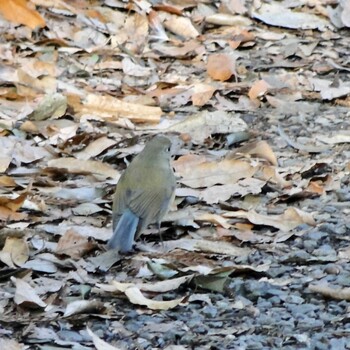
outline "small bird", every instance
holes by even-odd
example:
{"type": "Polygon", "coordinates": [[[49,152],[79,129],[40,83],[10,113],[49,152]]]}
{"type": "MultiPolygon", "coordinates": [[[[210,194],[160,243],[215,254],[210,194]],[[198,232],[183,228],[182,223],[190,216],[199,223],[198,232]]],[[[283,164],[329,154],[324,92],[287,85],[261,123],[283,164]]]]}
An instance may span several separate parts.
{"type": "Polygon", "coordinates": [[[172,168],[170,164],[171,157],[170,153],[171,141],[166,137],[158,135],[148,142],[142,152],[135,157],[120,178],[116,187],[113,203],[113,234],[107,245],[108,249],[115,249],[123,253],[131,251],[134,239],[138,238],[142,232],[149,224],[156,223],[160,229],[161,220],[167,212],[175,196],[176,179],[172,168]]]}

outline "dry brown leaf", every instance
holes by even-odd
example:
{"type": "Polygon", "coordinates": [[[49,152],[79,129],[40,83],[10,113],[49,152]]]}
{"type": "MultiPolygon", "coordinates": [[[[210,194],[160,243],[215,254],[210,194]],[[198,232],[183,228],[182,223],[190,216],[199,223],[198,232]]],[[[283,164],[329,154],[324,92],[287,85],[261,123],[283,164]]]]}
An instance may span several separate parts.
{"type": "Polygon", "coordinates": [[[14,299],[14,300],[16,304],[25,308],[35,309],[40,308],[44,308],[46,307],[46,303],[42,301],[33,287],[27,282],[22,279],[13,277],[11,277],[12,282],[15,284],[16,288],[14,299]]]}
{"type": "Polygon", "coordinates": [[[166,131],[173,132],[178,132],[190,135],[190,139],[197,143],[203,143],[205,139],[213,134],[226,134],[232,132],[237,132],[246,131],[248,127],[246,123],[239,117],[233,113],[222,111],[214,111],[212,112],[205,110],[204,111],[191,115],[184,120],[166,129],[166,131]]]}
{"type": "Polygon", "coordinates": [[[319,284],[317,285],[310,285],[309,284],[308,289],[313,292],[318,293],[328,298],[330,298],[338,300],[345,300],[349,301],[350,299],[350,289],[349,287],[343,288],[335,288],[328,286],[330,285],[323,284],[319,284]]]}
{"type": "Polygon", "coordinates": [[[50,94],[54,94],[57,90],[57,80],[55,76],[47,75],[39,78],[31,76],[25,69],[18,69],[17,74],[19,82],[17,85],[17,90],[20,95],[25,96],[37,97],[38,92],[43,94],[47,93],[50,94]]]}
{"type": "Polygon", "coordinates": [[[74,154],[79,159],[83,160],[87,160],[98,155],[103,152],[107,149],[116,144],[116,141],[113,140],[107,137],[100,137],[92,142],[83,150],[74,154]]]}
{"type": "Polygon", "coordinates": [[[254,82],[251,88],[248,93],[248,95],[251,100],[255,100],[265,95],[265,94],[268,90],[270,86],[269,85],[266,81],[262,80],[261,80],[254,82]]]}
{"type": "Polygon", "coordinates": [[[199,33],[195,27],[193,25],[190,19],[185,17],[173,15],[170,15],[164,23],[164,25],[169,31],[186,39],[190,39],[195,38],[199,35],[199,33]]]}
{"type": "Polygon", "coordinates": [[[271,163],[273,165],[277,166],[277,159],[270,145],[265,141],[257,141],[248,144],[236,149],[233,154],[247,154],[257,156],[260,158],[265,159],[271,163]]]}
{"type": "Polygon", "coordinates": [[[219,254],[234,256],[246,256],[251,253],[251,249],[238,247],[228,242],[220,241],[212,241],[201,239],[176,239],[178,240],[164,242],[164,251],[172,251],[176,249],[181,249],[189,251],[202,251],[200,252],[219,254]]]}
{"type": "Polygon", "coordinates": [[[161,43],[156,43],[152,45],[153,50],[158,51],[162,54],[167,56],[174,57],[182,58],[187,56],[200,49],[203,48],[202,44],[197,40],[187,40],[187,41],[179,43],[178,46],[174,46],[176,45],[170,46],[169,44],[161,43]]]}
{"type": "Polygon", "coordinates": [[[225,217],[230,217],[245,218],[254,224],[259,225],[263,225],[270,226],[274,227],[283,231],[288,231],[292,230],[301,224],[307,224],[311,226],[315,226],[316,224],[312,216],[312,214],[304,212],[302,210],[295,208],[288,208],[283,214],[279,215],[265,215],[259,214],[254,211],[250,211],[248,212],[241,210],[234,212],[227,212],[222,215],[225,217]]]}
{"type": "Polygon", "coordinates": [[[0,11],[6,19],[12,22],[17,23],[23,24],[27,26],[33,30],[45,27],[46,23],[39,13],[34,9],[28,7],[28,4],[30,7],[31,3],[24,0],[8,0],[4,1],[0,1],[0,11]]]}
{"type": "Polygon", "coordinates": [[[90,173],[94,175],[100,176],[109,177],[114,179],[120,176],[119,172],[107,164],[103,163],[99,161],[87,160],[80,160],[73,158],[61,158],[57,159],[50,160],[47,164],[47,166],[53,168],[64,169],[68,171],[68,173],[79,174],[90,173]]]}
{"type": "Polygon", "coordinates": [[[196,240],[195,244],[194,245],[195,250],[198,250],[203,252],[210,253],[220,254],[234,256],[247,256],[251,253],[251,249],[238,247],[228,242],[218,241],[200,240],[196,240]]]}
{"type": "Polygon", "coordinates": [[[219,203],[221,201],[226,201],[233,196],[239,196],[243,197],[249,194],[255,195],[261,193],[262,186],[266,185],[266,181],[261,180],[253,178],[245,178],[247,179],[240,180],[235,184],[220,185],[216,186],[211,186],[197,193],[197,196],[202,200],[209,204],[219,203]]]}
{"type": "Polygon", "coordinates": [[[195,188],[208,187],[218,184],[235,184],[238,180],[252,177],[259,168],[253,166],[248,162],[240,160],[226,159],[217,162],[215,161],[207,161],[203,156],[189,155],[181,157],[174,162],[173,165],[176,171],[181,177],[180,182],[187,186],[195,188]]]}
{"type": "Polygon", "coordinates": [[[18,221],[25,220],[28,216],[28,214],[26,213],[18,212],[14,212],[6,207],[0,206],[0,221],[18,221]]]}
{"type": "MultiPolygon", "coordinates": [[[[148,18],[142,13],[134,13],[136,14],[129,13],[126,17],[124,26],[123,27],[123,32],[125,32],[127,36],[127,41],[126,48],[135,54],[139,54],[143,49],[147,40],[149,29],[148,18]]],[[[149,3],[148,3],[150,11],[151,7],[149,3]]],[[[139,2],[140,4],[143,2],[139,2]]]]}
{"type": "Polygon", "coordinates": [[[28,194],[27,193],[23,193],[15,198],[14,199],[6,197],[0,197],[0,206],[7,208],[14,212],[18,211],[22,206],[27,197],[28,194]]]}
{"type": "Polygon", "coordinates": [[[29,249],[26,241],[22,238],[11,237],[7,237],[3,248],[0,252],[0,260],[7,265],[14,268],[17,266],[21,267],[25,264],[29,257],[29,249]]]}
{"type": "MultiPolygon", "coordinates": [[[[148,14],[148,16],[149,24],[154,33],[152,33],[152,37],[154,37],[162,41],[168,41],[169,39],[166,33],[157,11],[151,10],[148,14]]],[[[156,5],[152,7],[155,9],[156,5]]],[[[181,13],[178,14],[181,15],[181,13]]]]}
{"type": "MultiPolygon", "coordinates": [[[[16,182],[15,181],[12,177],[5,175],[1,176],[0,177],[0,186],[7,187],[14,187],[16,186],[16,182]]],[[[0,162],[1,164],[1,159],[0,158],[0,162]]],[[[1,165],[0,166],[0,170],[1,169],[1,165]]],[[[0,171],[1,172],[2,172],[1,170],[0,171]]]]}
{"type": "Polygon", "coordinates": [[[305,189],[306,191],[320,195],[322,195],[325,191],[324,186],[320,183],[316,181],[310,181],[310,182],[306,189],[305,189]]]}
{"type": "Polygon", "coordinates": [[[193,93],[191,98],[194,106],[202,106],[208,102],[212,97],[214,92],[215,92],[216,88],[208,84],[199,83],[194,85],[193,89],[193,93]]]}
{"type": "Polygon", "coordinates": [[[261,177],[267,181],[277,184],[283,188],[290,186],[291,186],[292,182],[291,181],[287,181],[279,174],[278,170],[275,166],[271,166],[263,165],[260,170],[261,170],[261,177]]]}
{"type": "Polygon", "coordinates": [[[161,108],[157,107],[148,106],[125,102],[111,96],[105,96],[90,94],[89,93],[81,106],[75,106],[80,115],[84,114],[89,115],[94,115],[111,122],[117,121],[120,118],[127,118],[136,123],[159,123],[162,112],[161,108]]]}
{"type": "Polygon", "coordinates": [[[231,76],[235,74],[235,61],[233,57],[227,54],[213,54],[208,57],[207,68],[207,72],[210,77],[215,80],[224,81],[230,80],[231,76]]]}
{"type": "Polygon", "coordinates": [[[60,255],[61,254],[67,255],[74,259],[80,259],[83,255],[91,250],[95,247],[95,244],[88,239],[88,238],[81,235],[77,232],[71,229],[70,229],[60,238],[55,252],[60,255]]]}

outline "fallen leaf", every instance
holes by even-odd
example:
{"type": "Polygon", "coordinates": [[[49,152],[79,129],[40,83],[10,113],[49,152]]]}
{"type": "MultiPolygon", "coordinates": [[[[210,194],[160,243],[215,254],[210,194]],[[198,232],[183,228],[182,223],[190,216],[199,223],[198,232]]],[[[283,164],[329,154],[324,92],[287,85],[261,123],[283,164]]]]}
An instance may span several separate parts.
{"type": "Polygon", "coordinates": [[[117,142],[107,137],[101,137],[88,144],[88,146],[83,150],[79,152],[75,153],[75,157],[82,160],[87,160],[89,159],[97,156],[109,148],[115,145],[117,142]]]}
{"type": "Polygon", "coordinates": [[[195,38],[200,34],[197,30],[193,25],[190,18],[188,18],[180,16],[173,15],[169,15],[169,17],[164,21],[164,25],[167,29],[175,34],[180,36],[185,39],[190,39],[195,38]]]}
{"type": "Polygon", "coordinates": [[[0,1],[0,11],[6,19],[12,22],[17,23],[23,24],[27,26],[33,30],[45,27],[46,23],[45,21],[37,11],[28,7],[28,2],[24,0],[8,0],[4,1],[0,1]]]}
{"type": "Polygon", "coordinates": [[[143,123],[159,123],[162,112],[161,108],[157,107],[141,105],[122,101],[111,96],[105,96],[90,94],[88,94],[81,106],[76,106],[77,112],[81,115],[85,114],[88,115],[94,115],[98,116],[104,120],[111,122],[116,121],[120,118],[129,118],[132,122],[143,123]]]}
{"type": "Polygon", "coordinates": [[[85,254],[93,249],[95,245],[92,241],[85,237],[81,235],[77,232],[71,229],[70,229],[59,239],[57,247],[55,253],[59,255],[62,254],[67,255],[74,259],[79,259],[85,254]]]}
{"type": "Polygon", "coordinates": [[[16,289],[15,293],[14,300],[16,304],[25,308],[33,309],[44,308],[46,307],[46,303],[42,301],[38,295],[37,294],[34,288],[28,283],[22,279],[13,277],[11,277],[11,281],[15,284],[16,289]]]}
{"type": "Polygon", "coordinates": [[[104,307],[104,305],[101,301],[97,300],[77,300],[68,304],[64,313],[63,317],[68,317],[79,314],[87,313],[87,314],[100,312],[104,307]]]}
{"type": "Polygon", "coordinates": [[[179,181],[187,186],[194,188],[209,187],[218,184],[235,184],[238,180],[252,177],[259,168],[253,166],[248,162],[240,160],[230,159],[226,159],[219,161],[207,161],[204,157],[193,155],[187,155],[181,157],[174,162],[173,165],[177,173],[182,177],[179,181]]]}
{"type": "Polygon", "coordinates": [[[292,230],[298,226],[302,224],[307,224],[311,226],[315,226],[316,224],[312,216],[312,214],[304,212],[302,210],[295,208],[288,208],[283,214],[279,215],[265,215],[259,214],[254,211],[250,211],[248,212],[240,210],[235,212],[227,212],[221,215],[225,217],[231,218],[235,217],[240,218],[245,218],[254,224],[258,225],[262,225],[271,226],[283,231],[288,231],[292,230]]]}
{"type": "Polygon", "coordinates": [[[192,100],[193,105],[198,106],[202,106],[206,104],[212,97],[216,89],[212,86],[207,84],[199,83],[194,85],[193,89],[192,100]]]}
{"type": "Polygon", "coordinates": [[[94,175],[107,177],[114,178],[118,178],[120,175],[118,171],[114,169],[109,165],[99,161],[87,160],[80,160],[70,157],[66,158],[53,159],[47,162],[47,166],[53,168],[61,169],[65,169],[68,173],[79,174],[89,173],[94,175]]]}
{"type": "Polygon", "coordinates": [[[235,66],[235,61],[233,57],[227,54],[213,54],[208,57],[207,68],[208,75],[214,80],[225,81],[230,79],[232,75],[236,75],[235,66]]]}
{"type": "Polygon", "coordinates": [[[94,334],[88,326],[87,329],[87,333],[89,334],[93,341],[94,345],[95,346],[97,350],[117,350],[122,349],[111,345],[106,342],[98,337],[95,333],[94,334]]]}
{"type": "Polygon", "coordinates": [[[0,252],[0,260],[4,263],[10,267],[21,266],[25,264],[29,257],[29,249],[27,244],[25,240],[21,238],[11,237],[10,236],[6,238],[5,244],[3,248],[0,252]]]}
{"type": "Polygon", "coordinates": [[[172,309],[179,305],[186,298],[181,298],[172,300],[164,301],[155,301],[151,299],[146,298],[136,286],[130,286],[125,290],[125,294],[128,298],[131,303],[134,304],[139,305],[143,305],[147,307],[152,310],[167,310],[172,309]]]}
{"type": "Polygon", "coordinates": [[[251,100],[255,100],[265,95],[265,94],[268,90],[270,86],[269,85],[266,81],[262,80],[261,80],[254,82],[251,88],[248,93],[248,95],[251,100]]]}
{"type": "Polygon", "coordinates": [[[350,299],[350,288],[348,287],[342,287],[344,288],[336,287],[338,288],[331,287],[327,284],[313,284],[308,286],[308,288],[311,292],[318,293],[324,296],[325,297],[338,300],[345,300],[349,301],[350,299]]]}
{"type": "Polygon", "coordinates": [[[244,121],[233,113],[222,111],[216,111],[212,112],[204,110],[204,111],[192,115],[180,122],[169,127],[164,131],[173,132],[188,133],[193,141],[197,143],[201,143],[208,137],[214,134],[226,134],[233,132],[245,131],[248,127],[244,121]]]}
{"type": "Polygon", "coordinates": [[[253,17],[258,19],[265,23],[276,26],[284,28],[297,29],[316,29],[323,30],[327,27],[329,27],[329,22],[322,18],[313,14],[310,14],[301,12],[293,11],[283,6],[279,3],[274,1],[270,3],[263,3],[261,7],[257,11],[253,11],[252,14],[253,17]]]}

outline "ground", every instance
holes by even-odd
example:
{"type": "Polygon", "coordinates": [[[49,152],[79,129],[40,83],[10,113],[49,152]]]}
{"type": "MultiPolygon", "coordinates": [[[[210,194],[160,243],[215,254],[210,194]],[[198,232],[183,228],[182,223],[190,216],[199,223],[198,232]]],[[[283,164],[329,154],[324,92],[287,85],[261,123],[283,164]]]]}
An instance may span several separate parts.
{"type": "Polygon", "coordinates": [[[63,2],[10,0],[0,4],[0,150],[0,248],[0,349],[7,349],[318,349],[349,349],[350,338],[349,317],[350,303],[349,186],[350,160],[349,95],[349,11],[347,3],[323,2],[173,1],[79,1],[63,2]],[[162,243],[157,227],[150,226],[136,242],[134,251],[125,255],[106,250],[106,243],[112,234],[111,221],[113,193],[121,173],[154,134],[164,134],[172,140],[172,162],[177,178],[176,200],[161,224],[162,243]]]}

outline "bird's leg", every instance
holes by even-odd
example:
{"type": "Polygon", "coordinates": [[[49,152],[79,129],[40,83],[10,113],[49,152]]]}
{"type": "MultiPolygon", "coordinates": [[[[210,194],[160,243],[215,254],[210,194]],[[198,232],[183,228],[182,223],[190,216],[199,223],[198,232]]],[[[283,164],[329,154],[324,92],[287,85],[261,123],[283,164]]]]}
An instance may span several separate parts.
{"type": "Polygon", "coordinates": [[[165,247],[164,242],[160,228],[161,228],[161,223],[159,222],[157,223],[158,229],[158,231],[161,243],[162,249],[165,250],[165,247]]]}

